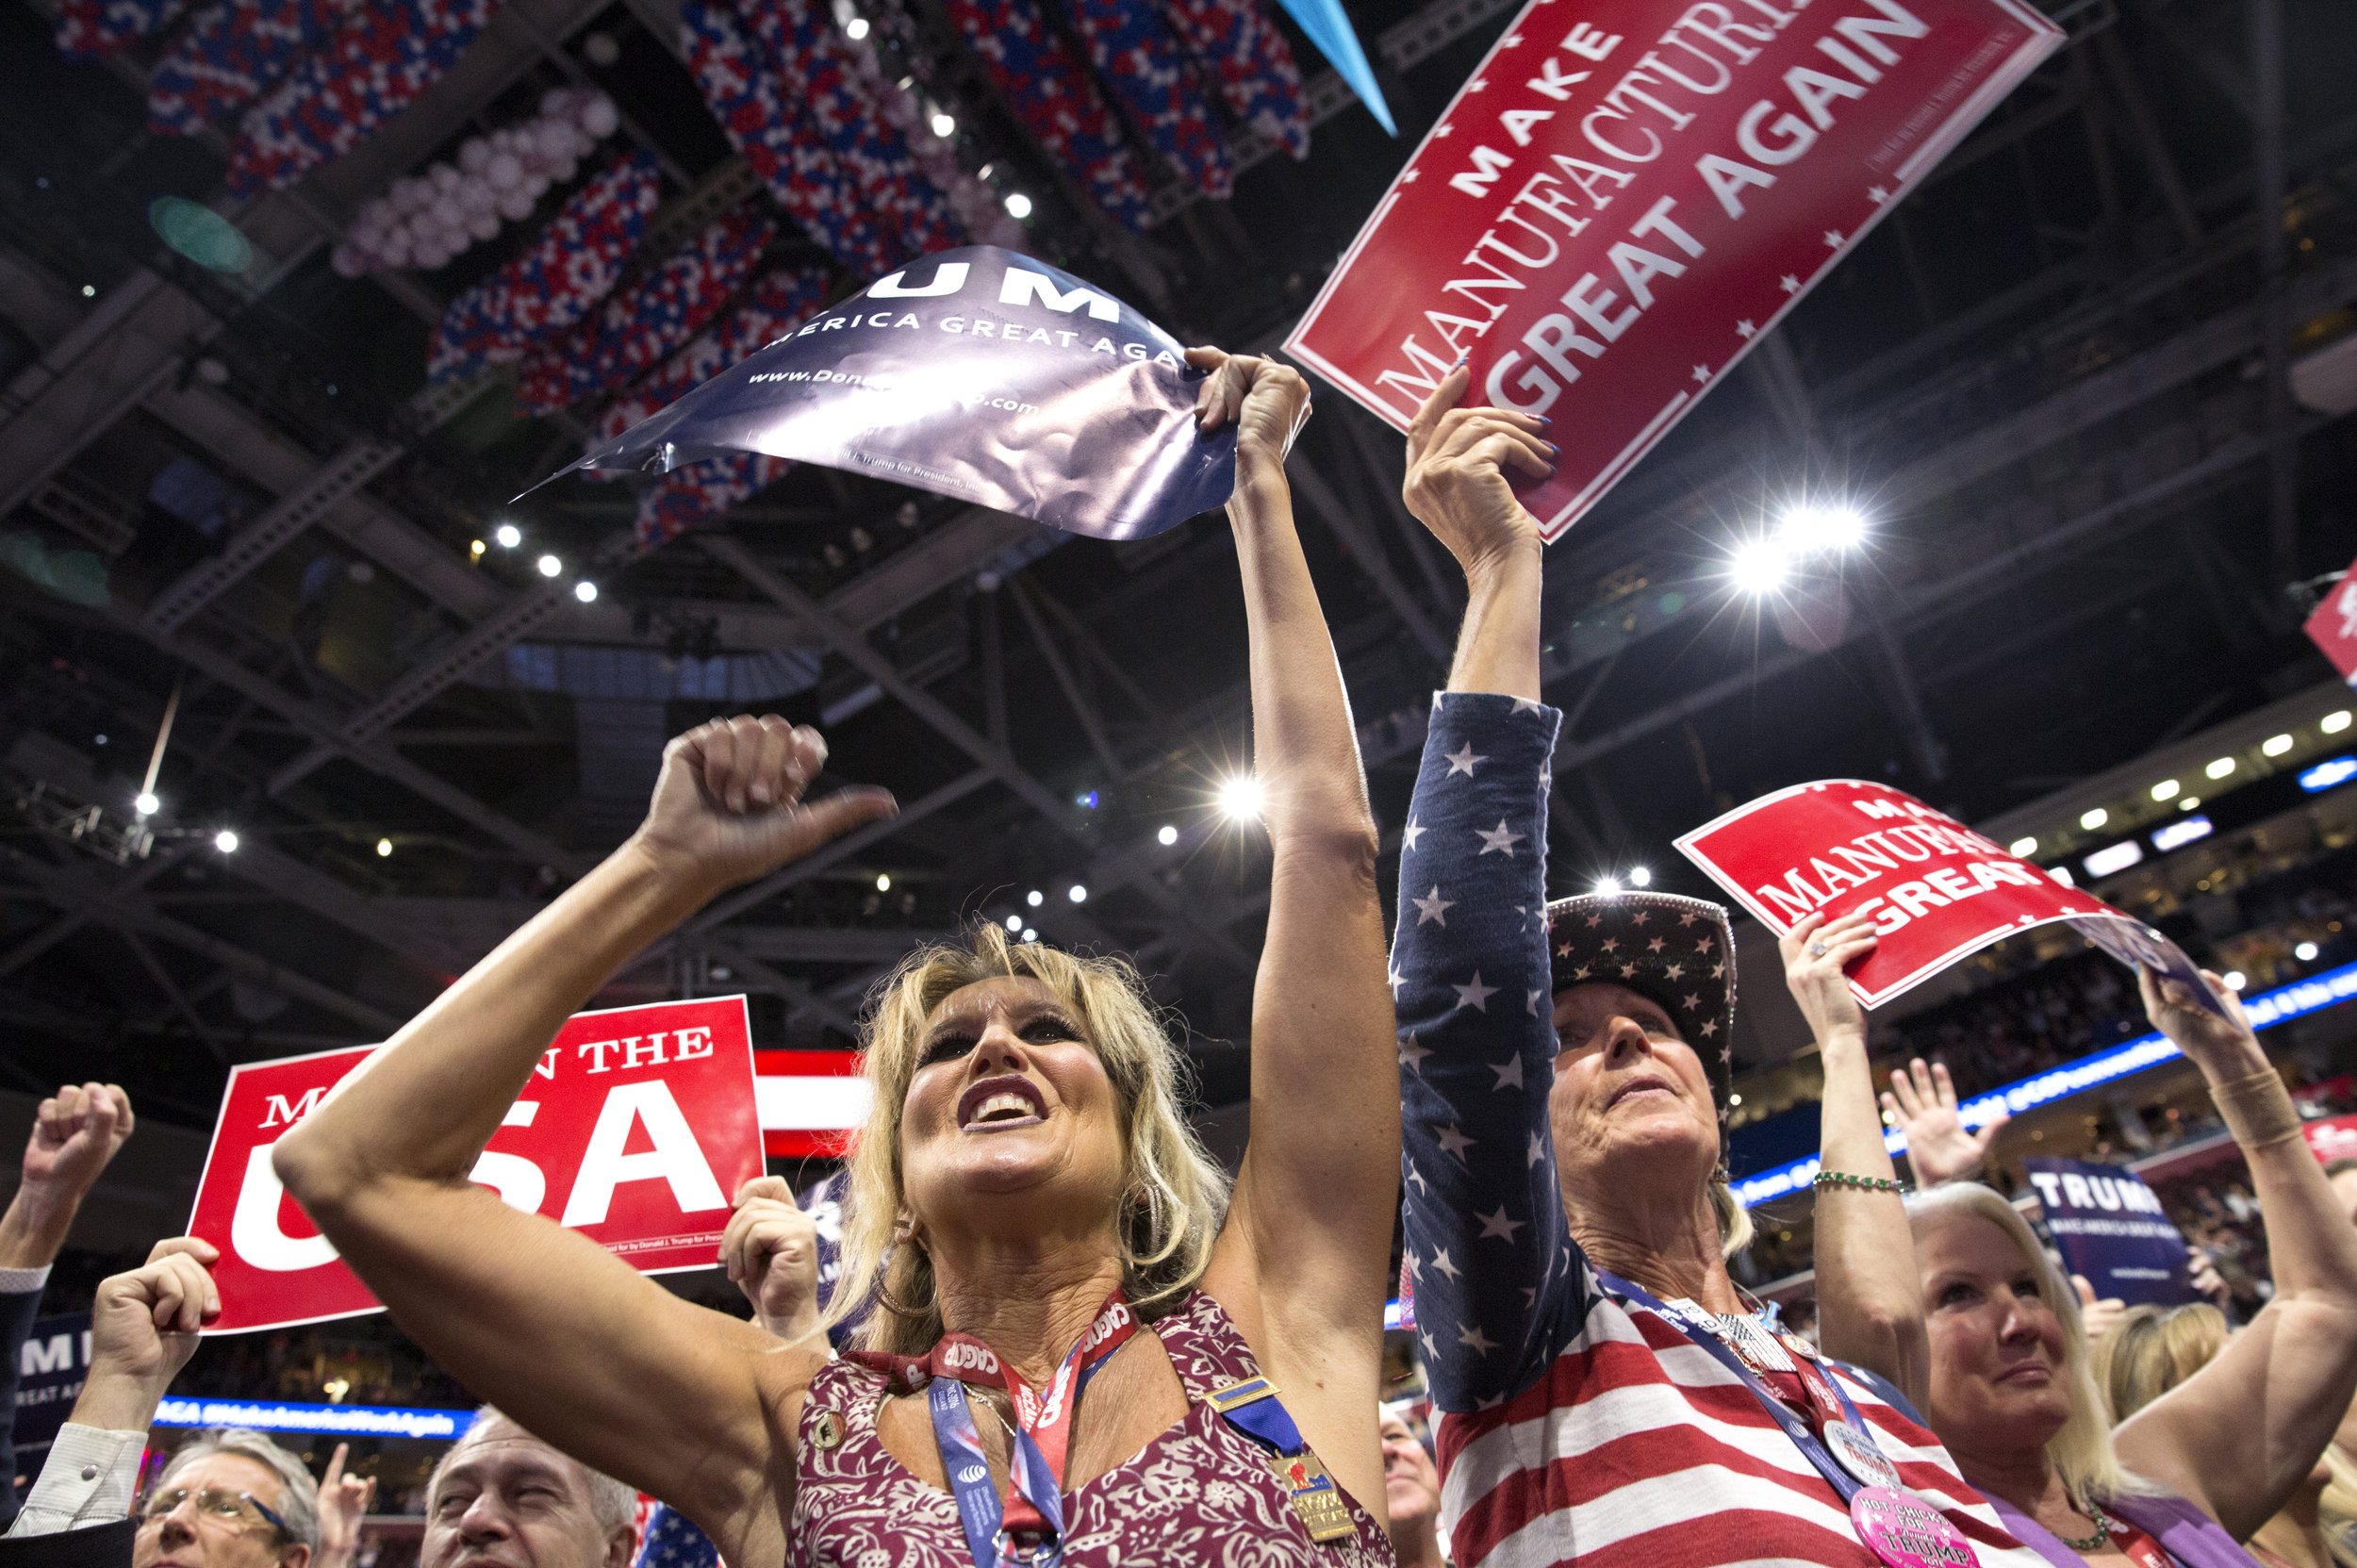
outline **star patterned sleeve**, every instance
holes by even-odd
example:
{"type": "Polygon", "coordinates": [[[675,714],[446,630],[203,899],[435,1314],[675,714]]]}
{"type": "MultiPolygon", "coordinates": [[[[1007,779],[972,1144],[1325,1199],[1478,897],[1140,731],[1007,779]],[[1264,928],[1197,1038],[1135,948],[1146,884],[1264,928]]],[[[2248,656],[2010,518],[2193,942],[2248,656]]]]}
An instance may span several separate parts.
{"type": "Polygon", "coordinates": [[[1565,1231],[1545,1110],[1555,1050],[1545,916],[1545,830],[1558,709],[1498,694],[1446,692],[1437,696],[1401,851],[1400,900],[1391,974],[1399,1029],[1406,1247],[1421,1345],[1439,1408],[1463,1412],[1493,1404],[1535,1382],[1585,1317],[1586,1272],[1565,1231]]]}

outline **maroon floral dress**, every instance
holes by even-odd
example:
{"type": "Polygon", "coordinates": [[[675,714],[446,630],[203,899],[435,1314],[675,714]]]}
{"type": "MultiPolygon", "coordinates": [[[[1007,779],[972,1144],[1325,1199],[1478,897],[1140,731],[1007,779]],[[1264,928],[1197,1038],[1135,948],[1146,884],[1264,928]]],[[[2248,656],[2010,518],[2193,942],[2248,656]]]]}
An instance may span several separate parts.
{"type": "MultiPolygon", "coordinates": [[[[1260,1446],[1234,1429],[1204,1401],[1210,1392],[1260,1375],[1241,1334],[1212,1297],[1197,1290],[1182,1299],[1174,1312],[1151,1324],[1190,1399],[1189,1414],[1118,1466],[1065,1494],[1065,1568],[1385,1568],[1395,1561],[1384,1527],[1345,1495],[1356,1536],[1319,1545],[1298,1519],[1260,1446]]],[[[801,1412],[790,1551],[794,1568],[974,1568],[951,1494],[918,1478],[890,1455],[876,1432],[876,1417],[887,1387],[883,1374],[837,1359],[816,1377],[801,1412]],[[819,1421],[831,1414],[839,1425],[840,1443],[825,1448],[816,1441],[819,1421]]]]}

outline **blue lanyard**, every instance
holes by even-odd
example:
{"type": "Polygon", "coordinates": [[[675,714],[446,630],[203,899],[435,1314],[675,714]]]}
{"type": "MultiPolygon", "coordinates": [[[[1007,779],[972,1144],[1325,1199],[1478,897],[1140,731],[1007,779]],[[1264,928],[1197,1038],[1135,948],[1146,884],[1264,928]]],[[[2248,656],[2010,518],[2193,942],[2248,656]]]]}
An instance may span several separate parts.
{"type": "MultiPolygon", "coordinates": [[[[976,1568],[997,1568],[1004,1506],[990,1478],[989,1469],[965,1395],[965,1385],[951,1377],[933,1377],[928,1391],[928,1403],[941,1458],[976,1568]]],[[[1007,1551],[1008,1560],[1024,1562],[1033,1568],[1056,1568],[1061,1561],[1064,1530],[1059,1482],[1031,1435],[1018,1429],[1014,1434],[1011,1452],[1012,1479],[1047,1525],[1040,1544],[1024,1558],[1007,1551]]],[[[1069,1397],[1077,1404],[1081,1392],[1111,1357],[1104,1355],[1081,1367],[1069,1397]]]]}
{"type": "MultiPolygon", "coordinates": [[[[1678,1328],[1679,1331],[1732,1372],[1837,1492],[1845,1505],[1865,1484],[1848,1473],[1833,1456],[1811,1426],[1774,1394],[1740,1357],[1714,1335],[1695,1332],[1674,1312],[1639,1285],[1599,1269],[1594,1276],[1608,1293],[1649,1308],[1678,1328]]],[[[1855,1405],[1837,1376],[1827,1369],[1824,1374],[1843,1411],[1845,1423],[1871,1446],[1874,1441],[1855,1405]]]]}

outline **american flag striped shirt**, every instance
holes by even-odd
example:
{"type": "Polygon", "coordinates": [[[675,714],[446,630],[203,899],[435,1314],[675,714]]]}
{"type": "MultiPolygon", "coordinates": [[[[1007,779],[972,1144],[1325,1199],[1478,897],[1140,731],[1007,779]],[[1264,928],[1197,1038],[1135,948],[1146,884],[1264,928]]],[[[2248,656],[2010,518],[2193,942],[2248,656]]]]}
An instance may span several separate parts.
{"type": "MultiPolygon", "coordinates": [[[[1583,1568],[1789,1562],[1871,1568],[1876,1560],[1853,1532],[1844,1502],[1736,1378],[1663,1315],[1607,1296],[1566,1229],[1545,1109],[1556,1052],[1544,919],[1546,814],[1558,711],[1537,702],[1487,694],[1442,693],[1436,702],[1402,850],[1400,911],[1391,969],[1400,1030],[1407,1252],[1420,1340],[1437,1411],[1443,1510],[1459,1568],[1581,1562],[1583,1568]]],[[[1938,1508],[1972,1543],[1985,1568],[2042,1568],[1960,1476],[1942,1444],[1862,1377],[1844,1374],[1845,1386],[1909,1488],[1938,1508]]]]}

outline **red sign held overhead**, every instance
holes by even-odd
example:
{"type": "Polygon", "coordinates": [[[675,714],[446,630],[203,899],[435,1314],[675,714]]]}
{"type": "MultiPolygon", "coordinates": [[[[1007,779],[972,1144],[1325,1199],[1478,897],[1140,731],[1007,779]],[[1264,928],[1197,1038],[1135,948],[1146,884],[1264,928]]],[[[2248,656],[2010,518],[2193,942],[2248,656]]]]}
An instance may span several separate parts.
{"type": "Polygon", "coordinates": [[[1572,525],[2064,36],[2019,0],[1531,0],[1429,132],[1287,341],[1286,350],[1401,430],[1460,353],[1472,355],[1470,402],[1549,416],[1564,449],[1551,480],[1519,487],[1550,542],[1572,525]]]}
{"type": "Polygon", "coordinates": [[[2032,927],[2061,919],[2131,967],[2140,964],[2189,983],[2198,999],[2217,1006],[2198,969],[2176,945],[2142,922],[2065,884],[1974,831],[1905,794],[1871,782],[1837,780],[1797,785],[1753,801],[1676,840],[1677,849],[1779,936],[1809,914],[1822,911],[1829,920],[1856,913],[1872,914],[1879,946],[1847,975],[1853,993],[1865,1007],[1877,1007],[1981,948],[2032,927]]]}
{"type": "Polygon", "coordinates": [[[2332,587],[2303,627],[2306,633],[2346,681],[2357,685],[2357,565],[2353,565],[2351,572],[2332,587]]]}
{"type": "MultiPolygon", "coordinates": [[[[713,1266],[733,1193],[764,1169],[744,999],[700,999],[576,1015],[561,1029],[474,1167],[473,1178],[513,1206],[581,1230],[645,1274],[713,1266]]],[[[270,1164],[273,1144],[382,1048],[363,1047],[233,1068],[189,1229],[221,1249],[214,1270],[223,1312],[207,1331],[231,1332],[294,1325],[379,1310],[379,1304],[283,1189],[270,1164]]]]}

